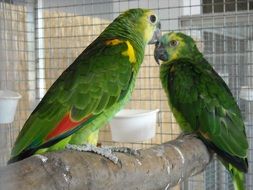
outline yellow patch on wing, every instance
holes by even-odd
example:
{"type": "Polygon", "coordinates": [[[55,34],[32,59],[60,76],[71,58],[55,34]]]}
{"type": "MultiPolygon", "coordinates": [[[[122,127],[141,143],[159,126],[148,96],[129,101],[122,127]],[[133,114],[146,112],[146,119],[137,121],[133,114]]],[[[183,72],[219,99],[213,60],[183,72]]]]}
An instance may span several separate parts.
{"type": "Polygon", "coordinates": [[[210,138],[208,133],[206,133],[199,131],[202,136],[206,139],[209,140],[210,138]]]}
{"type": "Polygon", "coordinates": [[[109,40],[105,42],[107,46],[108,45],[113,45],[111,46],[117,45],[121,43],[122,43],[124,42],[118,39],[112,39],[114,40],[109,40]]]}
{"type": "Polygon", "coordinates": [[[124,42],[127,44],[128,49],[126,51],[122,52],[122,55],[130,57],[129,58],[130,63],[135,63],[136,61],[136,59],[134,49],[130,42],[128,41],[124,42]]]}
{"type": "Polygon", "coordinates": [[[109,40],[105,42],[107,46],[108,45],[113,45],[111,46],[117,45],[123,43],[125,43],[127,46],[127,50],[123,52],[122,53],[123,56],[128,56],[129,58],[129,62],[131,63],[135,63],[136,61],[136,59],[134,49],[130,42],[128,40],[126,41],[122,41],[118,39],[112,39],[114,40],[109,40]]]}

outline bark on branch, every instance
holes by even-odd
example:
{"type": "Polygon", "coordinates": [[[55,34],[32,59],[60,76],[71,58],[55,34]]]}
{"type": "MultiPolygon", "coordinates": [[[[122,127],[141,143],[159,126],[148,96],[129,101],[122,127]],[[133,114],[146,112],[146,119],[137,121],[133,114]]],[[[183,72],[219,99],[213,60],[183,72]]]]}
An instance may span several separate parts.
{"type": "Polygon", "coordinates": [[[19,162],[7,166],[0,169],[0,189],[9,190],[28,190],[32,189],[41,190],[63,190],[67,189],[74,190],[119,190],[123,189],[130,190],[158,190],[173,186],[193,175],[201,172],[210,161],[210,156],[204,144],[199,140],[193,137],[187,136],[147,149],[140,151],[141,155],[140,157],[131,156],[123,153],[116,153],[123,165],[117,165],[97,154],[72,151],[65,151],[46,154],[43,156],[34,156],[19,162]]]}

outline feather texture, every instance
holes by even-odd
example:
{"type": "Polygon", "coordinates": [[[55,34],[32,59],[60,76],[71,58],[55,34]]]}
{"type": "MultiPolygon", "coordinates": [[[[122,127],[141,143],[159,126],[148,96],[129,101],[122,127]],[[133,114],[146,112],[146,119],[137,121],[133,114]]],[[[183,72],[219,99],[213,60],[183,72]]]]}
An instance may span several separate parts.
{"type": "Polygon", "coordinates": [[[53,150],[65,147],[67,143],[81,144],[88,139],[94,144],[95,140],[88,137],[98,138],[98,134],[97,130],[105,124],[116,112],[120,110],[130,97],[134,87],[135,80],[141,64],[143,60],[145,47],[148,41],[141,32],[145,31],[152,35],[156,28],[155,24],[148,21],[148,16],[155,13],[149,10],[139,9],[132,9],[122,14],[111,23],[101,34],[96,40],[89,45],[61,75],[50,88],[39,104],[35,109],[26,122],[18,137],[12,150],[11,157],[9,163],[23,159],[33,154],[37,151],[41,152],[53,150]]]}
{"type": "MultiPolygon", "coordinates": [[[[201,140],[211,149],[218,154],[220,159],[230,172],[234,182],[235,188],[242,190],[244,189],[243,180],[244,172],[247,172],[248,168],[247,156],[248,144],[243,121],[240,110],[234,98],[227,85],[206,60],[198,50],[192,38],[181,33],[166,34],[162,37],[159,52],[156,48],[157,53],[161,54],[161,48],[167,54],[168,60],[162,63],[160,70],[160,78],[164,89],[168,97],[168,101],[172,111],[181,129],[185,132],[195,132],[201,140]],[[173,40],[176,45],[174,46],[170,45],[173,40]]],[[[162,55],[155,55],[156,58],[160,56],[162,55]]]]}

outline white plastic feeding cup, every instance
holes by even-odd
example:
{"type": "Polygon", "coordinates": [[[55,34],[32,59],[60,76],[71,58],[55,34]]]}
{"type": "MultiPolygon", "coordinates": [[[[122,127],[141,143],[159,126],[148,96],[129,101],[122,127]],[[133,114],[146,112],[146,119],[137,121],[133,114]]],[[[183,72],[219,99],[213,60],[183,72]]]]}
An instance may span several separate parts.
{"type": "Polygon", "coordinates": [[[241,99],[249,101],[253,101],[253,89],[251,87],[247,86],[241,86],[240,95],[239,95],[241,99]]]}
{"type": "Polygon", "coordinates": [[[113,141],[122,142],[138,142],[147,140],[155,136],[156,126],[157,114],[159,111],[158,109],[154,110],[134,110],[124,109],[117,113],[110,123],[112,135],[112,139],[113,141]]]}
{"type": "Polygon", "coordinates": [[[13,91],[7,90],[0,90],[0,123],[3,124],[9,123],[13,122],[16,111],[17,106],[18,102],[21,97],[22,96],[18,93],[13,91]]]}

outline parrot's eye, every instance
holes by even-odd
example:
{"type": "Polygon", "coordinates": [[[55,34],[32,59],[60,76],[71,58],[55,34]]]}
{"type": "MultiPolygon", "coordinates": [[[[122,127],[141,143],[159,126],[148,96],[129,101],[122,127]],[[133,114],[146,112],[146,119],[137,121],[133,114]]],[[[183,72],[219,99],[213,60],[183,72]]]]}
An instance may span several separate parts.
{"type": "Polygon", "coordinates": [[[179,42],[175,40],[171,40],[169,43],[169,46],[174,47],[176,47],[179,43],[179,42]]]}
{"type": "Polygon", "coordinates": [[[155,23],[157,19],[155,15],[150,15],[149,19],[151,23],[155,23]]]}

